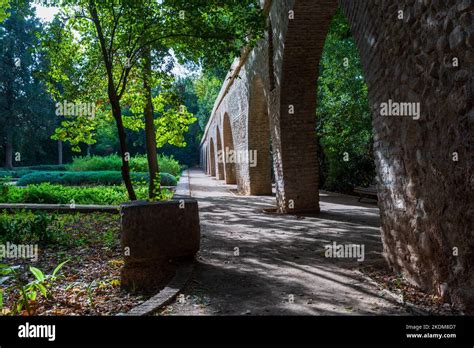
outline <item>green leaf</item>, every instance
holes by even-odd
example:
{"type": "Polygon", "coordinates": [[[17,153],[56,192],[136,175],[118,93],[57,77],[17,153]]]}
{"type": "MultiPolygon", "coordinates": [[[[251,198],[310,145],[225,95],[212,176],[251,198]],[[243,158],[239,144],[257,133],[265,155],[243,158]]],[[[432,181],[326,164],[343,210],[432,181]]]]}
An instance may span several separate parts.
{"type": "Polygon", "coordinates": [[[10,274],[14,272],[14,269],[7,265],[1,264],[0,267],[0,275],[6,275],[10,274]]]}
{"type": "Polygon", "coordinates": [[[29,268],[31,272],[35,277],[37,280],[41,282],[44,281],[45,277],[42,271],[37,268],[30,266],[29,268]]]}
{"type": "Polygon", "coordinates": [[[28,293],[28,299],[32,301],[35,301],[37,297],[37,293],[36,291],[32,291],[28,293]]]}
{"type": "Polygon", "coordinates": [[[42,284],[41,284],[37,283],[39,284],[35,284],[35,286],[41,293],[46,299],[47,296],[47,291],[46,287],[42,284]]]}
{"type": "Polygon", "coordinates": [[[58,265],[54,270],[52,274],[53,279],[56,275],[64,265],[65,264],[71,260],[67,260],[63,262],[58,265]]]}

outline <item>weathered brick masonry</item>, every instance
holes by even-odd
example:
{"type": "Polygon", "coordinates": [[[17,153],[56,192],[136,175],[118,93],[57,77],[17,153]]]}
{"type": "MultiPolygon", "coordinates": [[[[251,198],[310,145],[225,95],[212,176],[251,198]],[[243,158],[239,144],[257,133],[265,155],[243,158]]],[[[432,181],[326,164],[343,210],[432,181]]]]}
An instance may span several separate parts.
{"type": "Polygon", "coordinates": [[[269,8],[267,37],[244,58],[236,60],[217,100],[202,141],[201,162],[207,173],[237,184],[240,191],[246,194],[269,194],[271,190],[270,152],[273,158],[278,209],[282,212],[319,211],[318,160],[316,148],[316,98],[318,65],[330,21],[339,4],[348,20],[359,50],[373,112],[374,146],[376,162],[382,238],[388,263],[397,271],[402,271],[415,283],[427,290],[442,294],[471,313],[474,309],[474,222],[472,163],[473,159],[474,85],[474,2],[470,0],[339,0],[286,0],[264,1],[269,8]],[[388,101],[420,103],[420,118],[380,116],[380,104],[388,101]],[[218,163],[218,151],[227,147],[240,151],[257,150],[257,165],[253,168],[246,163],[218,163]]]}

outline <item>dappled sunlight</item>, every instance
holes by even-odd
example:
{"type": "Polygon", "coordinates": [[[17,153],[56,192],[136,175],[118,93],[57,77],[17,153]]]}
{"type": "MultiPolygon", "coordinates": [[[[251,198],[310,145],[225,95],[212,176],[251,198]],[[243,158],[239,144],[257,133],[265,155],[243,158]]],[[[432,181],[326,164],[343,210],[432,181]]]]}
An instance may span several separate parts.
{"type": "MultiPolygon", "coordinates": [[[[197,287],[211,298],[207,309],[210,313],[235,314],[264,314],[329,315],[378,314],[382,313],[406,314],[405,310],[394,300],[380,296],[378,288],[370,285],[358,271],[359,265],[382,261],[382,246],[378,224],[378,209],[374,204],[357,204],[357,198],[325,192],[321,199],[321,213],[317,215],[297,215],[265,213],[264,209],[274,208],[274,197],[263,196],[236,196],[228,189],[234,187],[213,180],[199,171],[193,169],[190,173],[191,189],[200,207],[202,243],[198,259],[198,270],[195,277],[197,287]],[[362,263],[354,259],[325,258],[325,246],[334,242],[341,244],[365,244],[365,258],[362,263]]],[[[197,291],[190,287],[189,292],[197,291]]],[[[182,311],[188,310],[183,306],[182,311]]]]}

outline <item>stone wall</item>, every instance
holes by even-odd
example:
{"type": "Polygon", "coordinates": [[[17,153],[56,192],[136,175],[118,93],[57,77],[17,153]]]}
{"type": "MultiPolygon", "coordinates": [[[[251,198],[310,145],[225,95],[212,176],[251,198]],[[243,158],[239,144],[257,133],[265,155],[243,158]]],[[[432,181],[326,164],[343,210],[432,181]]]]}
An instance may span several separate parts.
{"type": "Polygon", "coordinates": [[[374,114],[375,153],[377,169],[378,189],[384,247],[389,264],[396,270],[402,272],[416,284],[427,290],[433,290],[472,310],[474,306],[474,257],[472,167],[472,123],[474,119],[473,100],[473,61],[474,27],[472,21],[474,6],[472,0],[446,1],[356,1],[344,0],[341,4],[351,24],[353,33],[359,48],[374,114]],[[420,103],[420,117],[393,117],[381,116],[380,104],[388,101],[420,103]]]}
{"type": "MultiPolygon", "coordinates": [[[[474,305],[474,289],[473,182],[472,172],[474,111],[473,107],[474,27],[473,23],[474,1],[467,0],[340,0],[339,4],[348,20],[359,50],[373,110],[374,140],[382,237],[387,260],[393,269],[404,274],[414,283],[425,289],[442,295],[472,312],[474,305]],[[393,102],[419,106],[419,114],[408,116],[381,116],[381,105],[393,102]]],[[[217,127],[222,130],[223,114],[229,114],[234,149],[247,151],[258,145],[267,128],[255,120],[265,111],[251,106],[256,97],[266,99],[272,145],[277,207],[280,212],[319,211],[317,142],[315,131],[316,89],[319,61],[329,25],[338,4],[336,0],[282,0],[271,2],[267,36],[252,50],[247,59],[235,62],[218,99],[202,141],[208,157],[210,152],[210,138],[216,139],[217,127]],[[229,78],[241,67],[237,79],[229,78]]],[[[254,193],[265,179],[266,168],[263,161],[260,168],[252,169],[247,164],[237,163],[235,169],[239,191],[248,194],[254,193]]]]}

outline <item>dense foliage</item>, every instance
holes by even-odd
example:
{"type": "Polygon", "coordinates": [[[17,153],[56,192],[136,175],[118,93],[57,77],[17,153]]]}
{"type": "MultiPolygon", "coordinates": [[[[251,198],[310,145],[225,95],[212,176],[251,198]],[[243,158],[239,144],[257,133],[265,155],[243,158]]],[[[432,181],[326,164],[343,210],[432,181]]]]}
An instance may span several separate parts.
{"type": "Polygon", "coordinates": [[[2,22],[8,15],[7,10],[9,6],[9,4],[8,0],[0,0],[0,22],[2,22]]]}
{"type": "Polygon", "coordinates": [[[339,11],[333,19],[324,48],[320,66],[320,73],[318,83],[318,104],[316,112],[318,121],[318,134],[320,143],[321,171],[321,181],[325,189],[344,192],[351,192],[353,187],[359,185],[369,185],[374,179],[375,175],[372,148],[372,119],[368,101],[368,91],[364,79],[358,51],[351,34],[349,26],[343,14],[339,11]]]}
{"type": "Polygon", "coordinates": [[[42,78],[42,72],[49,70],[47,57],[40,44],[44,29],[35,12],[28,1],[12,1],[7,9],[8,17],[1,22],[3,8],[0,12],[0,154],[2,161],[0,165],[10,168],[14,166],[23,166],[28,164],[56,162],[58,158],[57,149],[57,143],[49,138],[57,125],[53,99],[49,94],[42,78]]]}
{"type": "MultiPolygon", "coordinates": [[[[31,163],[55,163],[61,150],[66,162],[72,158],[70,145],[54,142],[50,137],[71,143],[73,149],[88,156],[75,158],[67,171],[120,171],[123,165],[121,153],[123,145],[117,136],[117,117],[123,121],[126,144],[131,157],[130,172],[142,173],[150,170],[146,154],[150,146],[145,130],[147,102],[151,101],[155,141],[158,153],[175,157],[158,156],[158,172],[179,176],[182,168],[178,162],[191,167],[198,164],[200,140],[232,59],[240,54],[242,44],[253,44],[262,34],[263,22],[257,0],[223,2],[216,0],[196,3],[183,0],[172,0],[150,4],[140,3],[74,0],[68,1],[38,1],[44,6],[59,6],[59,14],[50,24],[38,20],[31,2],[0,0],[0,41],[2,52],[0,63],[0,154],[6,168],[0,168],[0,177],[22,177],[29,174],[31,182],[42,182],[47,176],[54,182],[65,180],[63,174],[36,174],[36,170],[66,170],[62,167],[24,167],[31,163]],[[58,117],[55,102],[94,103],[96,112],[93,118],[76,115],[58,117]],[[108,89],[112,84],[121,109],[114,116],[108,89]],[[173,71],[178,62],[193,71],[190,75],[176,76],[173,71]],[[102,28],[108,54],[104,59],[98,25],[102,28]],[[153,40],[149,38],[166,36],[166,39],[153,40]],[[151,99],[147,100],[147,83],[151,99]],[[21,160],[16,161],[17,152],[21,160]]],[[[321,59],[318,86],[317,126],[320,148],[322,188],[349,193],[354,186],[371,184],[374,177],[371,118],[366,87],[357,49],[344,16],[339,10],[333,20],[321,59]]],[[[68,181],[84,184],[95,182],[89,175],[68,175],[68,181]]],[[[117,180],[109,178],[96,181],[106,184],[117,180]]]]}
{"type": "MultiPolygon", "coordinates": [[[[81,204],[118,205],[128,201],[126,189],[122,186],[105,186],[83,187],[56,185],[47,183],[36,185],[30,185],[25,188],[15,186],[3,185],[0,189],[0,202],[9,203],[29,203],[62,204],[81,204]]],[[[147,187],[140,184],[137,188],[137,195],[139,199],[147,199],[147,187]]],[[[173,194],[166,190],[162,190],[162,198],[170,199],[173,194]]]]}
{"type": "MultiPolygon", "coordinates": [[[[123,183],[120,171],[116,171],[68,172],[52,172],[42,171],[29,174],[24,176],[17,182],[17,186],[24,186],[32,184],[39,184],[44,183],[59,184],[69,186],[96,185],[120,185],[123,183]]],[[[176,178],[172,175],[168,173],[159,173],[161,186],[176,186],[177,182],[176,178]]],[[[148,182],[149,178],[149,174],[145,172],[143,173],[134,173],[131,174],[133,182],[148,182]]]]}
{"type": "MultiPolygon", "coordinates": [[[[73,158],[72,164],[68,165],[68,170],[73,171],[120,171],[121,160],[118,155],[110,155],[108,156],[93,156],[77,157],[73,158]]],[[[161,173],[168,173],[176,177],[180,176],[182,168],[178,161],[171,156],[161,155],[157,157],[161,173]]],[[[132,172],[147,172],[147,159],[145,155],[137,155],[130,158],[130,167],[132,172]]]]}
{"type": "Polygon", "coordinates": [[[53,224],[56,219],[54,215],[44,213],[23,212],[15,214],[0,213],[0,244],[11,243],[21,244],[24,243],[40,243],[44,244],[51,243],[58,243],[60,238],[63,236],[62,230],[57,225],[53,224]]]}

